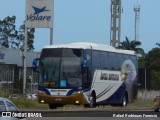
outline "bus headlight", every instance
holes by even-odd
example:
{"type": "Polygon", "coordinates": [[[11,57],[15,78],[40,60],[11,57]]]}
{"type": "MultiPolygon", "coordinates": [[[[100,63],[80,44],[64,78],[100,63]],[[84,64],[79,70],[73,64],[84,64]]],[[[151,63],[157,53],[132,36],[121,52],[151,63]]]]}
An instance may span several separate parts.
{"type": "Polygon", "coordinates": [[[39,90],[38,93],[41,94],[46,94],[46,92],[41,90],[39,90]]]}
{"type": "Polygon", "coordinates": [[[42,103],[44,103],[44,100],[39,101],[42,103]]]}
{"type": "Polygon", "coordinates": [[[82,91],[75,91],[71,94],[74,95],[82,93],[82,91]]]}

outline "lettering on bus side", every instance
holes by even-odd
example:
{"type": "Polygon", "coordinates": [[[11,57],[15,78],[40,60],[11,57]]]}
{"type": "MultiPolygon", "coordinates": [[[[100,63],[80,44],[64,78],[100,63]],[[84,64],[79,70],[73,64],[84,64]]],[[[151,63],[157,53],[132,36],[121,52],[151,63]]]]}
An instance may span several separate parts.
{"type": "Polygon", "coordinates": [[[107,73],[101,73],[100,81],[101,80],[110,80],[119,81],[119,74],[107,73]]]}

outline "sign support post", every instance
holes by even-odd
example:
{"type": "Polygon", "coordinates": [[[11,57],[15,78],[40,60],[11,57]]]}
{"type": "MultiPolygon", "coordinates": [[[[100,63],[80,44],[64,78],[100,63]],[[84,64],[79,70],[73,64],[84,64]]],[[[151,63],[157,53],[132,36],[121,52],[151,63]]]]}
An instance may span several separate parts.
{"type": "Polygon", "coordinates": [[[27,41],[28,37],[27,36],[27,32],[28,30],[26,26],[25,27],[25,35],[24,48],[24,60],[23,73],[23,96],[27,95],[26,94],[26,77],[27,69],[26,65],[27,51],[27,41]]]}
{"type": "MultiPolygon", "coordinates": [[[[53,45],[53,27],[51,27],[50,30],[50,45],[53,45]]],[[[53,1],[53,9],[54,7],[54,0],[53,1]]],[[[53,13],[53,18],[54,16],[54,11],[53,13]]],[[[52,20],[52,24],[54,24],[53,22],[52,20]]],[[[54,25],[52,25],[52,26],[53,26],[54,25]]]]}
{"type": "Polygon", "coordinates": [[[26,63],[27,55],[27,38],[28,40],[27,35],[28,34],[27,32],[29,28],[50,28],[50,45],[54,44],[53,43],[53,12],[54,4],[54,0],[26,0],[26,8],[25,25],[25,33],[24,50],[24,64],[23,71],[24,69],[23,74],[24,74],[23,77],[23,95],[27,94],[26,93],[26,77],[27,67],[26,63]]]}
{"type": "Polygon", "coordinates": [[[53,45],[53,28],[50,28],[50,45],[53,45]]]}

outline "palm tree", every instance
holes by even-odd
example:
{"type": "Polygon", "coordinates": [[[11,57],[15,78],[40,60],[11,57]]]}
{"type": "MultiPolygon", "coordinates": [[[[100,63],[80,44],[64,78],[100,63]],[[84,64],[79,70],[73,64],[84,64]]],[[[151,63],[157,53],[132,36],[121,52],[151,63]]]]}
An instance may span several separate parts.
{"type": "Polygon", "coordinates": [[[135,51],[137,55],[144,55],[145,53],[143,49],[138,47],[142,44],[141,43],[140,41],[132,40],[134,41],[129,41],[129,40],[126,36],[126,40],[122,42],[121,43],[121,44],[118,48],[118,49],[131,50],[135,51]]]}
{"type": "Polygon", "coordinates": [[[160,43],[156,43],[157,46],[160,47],[160,43]]]}

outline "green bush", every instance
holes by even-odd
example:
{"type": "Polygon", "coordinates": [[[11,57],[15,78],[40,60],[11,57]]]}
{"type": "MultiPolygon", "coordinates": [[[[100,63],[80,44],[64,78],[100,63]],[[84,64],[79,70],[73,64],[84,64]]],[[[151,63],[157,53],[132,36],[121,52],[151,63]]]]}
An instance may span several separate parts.
{"type": "Polygon", "coordinates": [[[9,96],[9,91],[7,90],[3,90],[1,87],[0,90],[0,97],[3,97],[8,98],[9,96]]]}

